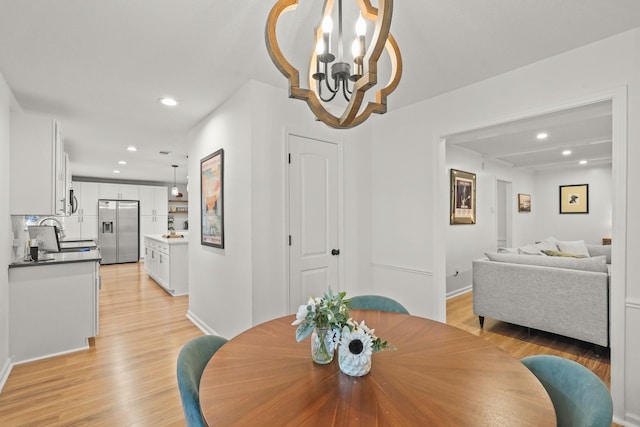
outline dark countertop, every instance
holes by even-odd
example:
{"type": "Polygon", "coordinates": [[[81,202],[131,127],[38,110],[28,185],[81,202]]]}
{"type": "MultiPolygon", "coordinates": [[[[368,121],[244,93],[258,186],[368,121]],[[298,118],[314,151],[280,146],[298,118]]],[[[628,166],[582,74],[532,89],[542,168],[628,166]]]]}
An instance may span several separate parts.
{"type": "Polygon", "coordinates": [[[91,250],[89,251],[53,253],[49,253],[44,255],[45,260],[40,260],[36,262],[32,261],[24,261],[22,258],[10,264],[8,268],[45,266],[50,265],[67,263],[86,262],[92,262],[101,261],[101,255],[99,250],[91,250]]]}

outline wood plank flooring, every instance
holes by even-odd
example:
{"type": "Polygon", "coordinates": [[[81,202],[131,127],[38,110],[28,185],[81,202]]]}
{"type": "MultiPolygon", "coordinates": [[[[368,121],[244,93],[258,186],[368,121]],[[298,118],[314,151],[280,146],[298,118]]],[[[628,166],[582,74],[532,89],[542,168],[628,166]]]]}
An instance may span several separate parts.
{"type": "MultiPolygon", "coordinates": [[[[143,263],[101,266],[103,288],[100,295],[100,331],[87,350],[15,366],[10,375],[0,396],[0,426],[185,426],[177,386],[175,368],[178,352],[185,342],[202,334],[185,316],[188,308],[188,297],[171,297],[145,275],[143,263]]],[[[547,353],[560,355],[578,361],[593,370],[609,385],[610,377],[609,357],[607,353],[597,357],[593,346],[532,330],[530,337],[524,328],[487,319],[482,331],[471,309],[472,295],[468,293],[449,300],[447,305],[448,323],[488,340],[518,358],[531,354],[547,353]]]]}

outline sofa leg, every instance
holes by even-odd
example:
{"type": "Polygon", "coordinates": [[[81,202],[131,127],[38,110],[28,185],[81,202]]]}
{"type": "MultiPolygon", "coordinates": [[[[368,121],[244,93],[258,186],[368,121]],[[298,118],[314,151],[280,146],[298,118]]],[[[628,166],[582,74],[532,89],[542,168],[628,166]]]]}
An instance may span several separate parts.
{"type": "Polygon", "coordinates": [[[480,327],[482,330],[484,323],[485,317],[483,316],[478,316],[479,320],[480,327]]]}

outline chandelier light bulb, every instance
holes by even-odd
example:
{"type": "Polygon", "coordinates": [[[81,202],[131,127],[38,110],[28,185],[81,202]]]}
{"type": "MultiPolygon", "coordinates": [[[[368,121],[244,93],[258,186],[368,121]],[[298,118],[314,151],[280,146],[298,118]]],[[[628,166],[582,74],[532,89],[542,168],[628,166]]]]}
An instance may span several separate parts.
{"type": "Polygon", "coordinates": [[[351,47],[351,51],[354,58],[356,58],[360,56],[361,50],[361,45],[358,39],[356,38],[353,42],[351,47]]]}
{"type": "Polygon", "coordinates": [[[356,27],[356,35],[359,36],[364,36],[366,33],[366,22],[360,13],[358,20],[357,18],[355,29],[356,27]]]}
{"type": "Polygon", "coordinates": [[[332,18],[328,15],[323,18],[322,23],[322,32],[325,33],[331,33],[333,29],[333,25],[332,18]]]}

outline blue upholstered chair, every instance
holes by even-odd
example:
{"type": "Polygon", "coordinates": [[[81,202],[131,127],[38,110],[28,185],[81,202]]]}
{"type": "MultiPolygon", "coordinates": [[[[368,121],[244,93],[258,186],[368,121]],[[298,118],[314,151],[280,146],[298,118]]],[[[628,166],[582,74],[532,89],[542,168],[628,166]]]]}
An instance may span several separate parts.
{"type": "Polygon", "coordinates": [[[201,427],[206,426],[201,415],[199,396],[199,388],[201,377],[205,367],[211,358],[220,347],[228,341],[226,339],[218,336],[208,335],[195,338],[186,343],[180,351],[177,362],[177,380],[186,421],[188,427],[201,427]]]}
{"type": "Polygon", "coordinates": [[[548,355],[537,355],[523,358],[522,362],[540,381],[552,400],[556,413],[558,427],[610,427],[612,422],[613,406],[609,391],[604,383],[591,371],[579,363],[560,357],[548,355]]]}
{"type": "Polygon", "coordinates": [[[374,310],[390,312],[409,314],[408,310],[398,302],[388,297],[375,295],[362,295],[349,298],[351,305],[350,307],[354,309],[374,310]]]}

